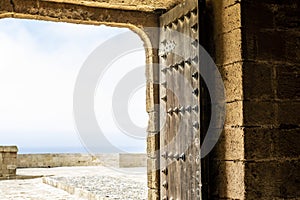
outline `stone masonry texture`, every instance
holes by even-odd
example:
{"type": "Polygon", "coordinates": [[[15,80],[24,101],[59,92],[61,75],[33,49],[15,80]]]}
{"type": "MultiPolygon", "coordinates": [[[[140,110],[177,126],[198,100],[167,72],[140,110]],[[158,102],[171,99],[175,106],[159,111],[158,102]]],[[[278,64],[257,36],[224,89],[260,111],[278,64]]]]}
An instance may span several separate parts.
{"type": "Polygon", "coordinates": [[[16,176],[17,160],[17,154],[18,150],[16,146],[0,146],[0,177],[8,178],[16,176]]]}
{"type": "Polygon", "coordinates": [[[245,0],[241,2],[242,16],[242,30],[244,30],[242,37],[242,48],[244,63],[243,71],[244,103],[244,110],[243,114],[244,118],[245,168],[245,199],[296,199],[300,198],[300,147],[299,142],[300,136],[299,97],[300,89],[299,80],[300,67],[299,63],[300,53],[300,45],[299,6],[300,2],[291,0],[283,1],[266,0],[262,1],[256,0],[245,0]]]}

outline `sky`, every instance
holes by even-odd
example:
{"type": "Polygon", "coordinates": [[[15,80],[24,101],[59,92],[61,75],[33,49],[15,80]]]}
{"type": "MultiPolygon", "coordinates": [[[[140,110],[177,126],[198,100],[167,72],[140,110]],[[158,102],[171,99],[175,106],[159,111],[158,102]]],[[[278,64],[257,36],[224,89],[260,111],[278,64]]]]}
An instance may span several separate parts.
{"type": "MultiPolygon", "coordinates": [[[[77,133],[73,115],[73,94],[75,82],[82,65],[90,53],[104,42],[119,34],[129,31],[128,29],[103,26],[82,25],[17,19],[0,19],[0,145],[17,145],[20,153],[86,152],[81,136],[77,133]]],[[[147,133],[141,133],[141,138],[133,138],[124,134],[116,124],[112,115],[112,108],[111,104],[113,92],[120,79],[134,68],[145,64],[145,55],[142,42],[138,36],[132,33],[141,46],[141,50],[124,55],[112,62],[108,71],[100,81],[95,94],[95,111],[98,123],[110,142],[122,151],[129,152],[145,152],[146,146],[145,138],[147,133]]],[[[132,93],[131,98],[128,102],[128,111],[130,118],[137,126],[145,128],[147,124],[147,115],[145,109],[145,87],[143,86],[132,93]]]]}

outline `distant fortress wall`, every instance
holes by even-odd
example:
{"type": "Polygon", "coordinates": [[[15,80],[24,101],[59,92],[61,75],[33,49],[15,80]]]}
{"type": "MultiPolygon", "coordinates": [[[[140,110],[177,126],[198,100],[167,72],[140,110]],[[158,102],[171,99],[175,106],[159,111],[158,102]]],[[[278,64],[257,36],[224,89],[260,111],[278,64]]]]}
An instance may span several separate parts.
{"type": "Polygon", "coordinates": [[[76,153],[78,154],[71,153],[73,154],[17,154],[17,168],[44,168],[53,167],[76,166],[104,166],[125,168],[130,167],[147,167],[146,154],[121,154],[117,153],[111,154],[100,154],[94,155],[88,154],[84,154],[76,153]]]}

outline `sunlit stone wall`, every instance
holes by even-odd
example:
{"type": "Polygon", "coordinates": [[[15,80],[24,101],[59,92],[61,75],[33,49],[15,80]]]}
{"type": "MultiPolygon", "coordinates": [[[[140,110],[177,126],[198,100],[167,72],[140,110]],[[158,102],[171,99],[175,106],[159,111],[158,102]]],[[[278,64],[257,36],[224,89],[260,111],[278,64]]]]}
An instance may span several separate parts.
{"type": "Polygon", "coordinates": [[[17,165],[16,166],[17,160],[17,156],[18,148],[15,146],[0,146],[0,177],[12,177],[16,175],[16,171],[17,165]]]}

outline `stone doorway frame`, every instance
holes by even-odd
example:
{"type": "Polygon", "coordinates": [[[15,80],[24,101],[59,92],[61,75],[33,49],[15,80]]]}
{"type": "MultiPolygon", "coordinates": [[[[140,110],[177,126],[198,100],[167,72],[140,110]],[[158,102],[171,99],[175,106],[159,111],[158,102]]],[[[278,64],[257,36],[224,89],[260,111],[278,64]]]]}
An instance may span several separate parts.
{"type": "Polygon", "coordinates": [[[147,142],[147,163],[148,199],[159,199],[160,179],[158,149],[159,151],[159,112],[158,107],[153,105],[159,104],[159,74],[159,69],[154,67],[153,63],[158,63],[158,50],[151,47],[158,46],[159,32],[147,32],[143,27],[159,27],[159,18],[161,11],[173,5],[173,1],[166,2],[162,1],[158,1],[154,3],[144,1],[144,5],[135,5],[125,6],[115,1],[107,3],[100,3],[94,2],[69,0],[65,1],[55,0],[1,0],[0,5],[0,19],[8,18],[27,19],[78,24],[95,25],[105,25],[113,27],[117,27],[128,28],[137,34],[141,38],[144,43],[146,60],[146,67],[145,71],[146,77],[146,110],[149,116],[147,142]]]}

